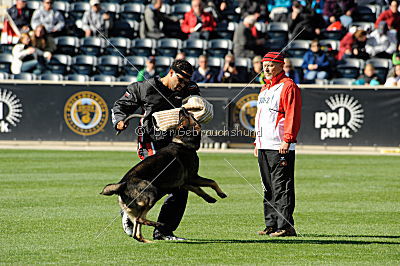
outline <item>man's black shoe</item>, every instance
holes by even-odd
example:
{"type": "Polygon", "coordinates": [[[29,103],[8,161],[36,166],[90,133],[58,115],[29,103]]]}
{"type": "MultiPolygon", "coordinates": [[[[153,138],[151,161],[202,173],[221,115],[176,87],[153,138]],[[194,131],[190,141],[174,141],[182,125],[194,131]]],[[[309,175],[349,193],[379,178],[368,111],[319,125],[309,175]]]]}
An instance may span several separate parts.
{"type": "Polygon", "coordinates": [[[188,239],[178,237],[173,234],[172,232],[167,234],[161,233],[160,231],[156,230],[155,230],[153,234],[153,240],[160,240],[177,241],[184,241],[188,239]]]}

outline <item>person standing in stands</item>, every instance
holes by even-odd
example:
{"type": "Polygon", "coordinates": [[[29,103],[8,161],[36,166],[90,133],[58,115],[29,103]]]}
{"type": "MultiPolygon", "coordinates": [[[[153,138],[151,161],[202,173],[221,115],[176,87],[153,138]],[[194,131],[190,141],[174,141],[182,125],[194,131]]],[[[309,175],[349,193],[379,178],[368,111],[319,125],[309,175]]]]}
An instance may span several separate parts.
{"type": "Polygon", "coordinates": [[[26,6],[26,0],[16,0],[16,2],[12,7],[7,10],[7,12],[13,20],[16,25],[21,32],[29,32],[30,28],[30,16],[28,8],[26,6]]]}
{"type": "Polygon", "coordinates": [[[103,35],[108,38],[109,32],[112,27],[112,20],[109,14],[103,10],[102,11],[100,0],[90,0],[90,4],[91,8],[85,12],[82,18],[82,29],[85,33],[85,37],[95,36],[99,36],[103,35]],[[100,35],[98,31],[102,32],[100,35]]]}
{"type": "Polygon", "coordinates": [[[181,31],[189,35],[189,38],[198,39],[202,39],[209,40],[213,31],[215,31],[217,25],[215,20],[211,13],[204,12],[204,3],[200,0],[192,0],[191,7],[192,5],[192,9],[184,15],[184,19],[181,24],[181,31]]]}
{"type": "Polygon", "coordinates": [[[254,154],[258,158],[258,162],[264,191],[264,216],[266,228],[258,233],[260,235],[268,235],[272,237],[279,237],[296,236],[293,215],[295,204],[294,177],[295,153],[295,145],[301,122],[301,111],[302,105],[301,92],[298,86],[289,78],[285,74],[283,70],[284,58],[281,53],[275,52],[268,52],[263,59],[263,67],[266,79],[266,84],[264,84],[258,96],[255,128],[256,134],[254,154]]]}
{"type": "Polygon", "coordinates": [[[36,29],[40,25],[44,25],[47,33],[56,36],[61,34],[64,28],[65,24],[64,17],[60,12],[53,9],[53,0],[43,0],[43,6],[37,10],[35,10],[32,16],[31,25],[31,29],[36,29]]]}
{"type": "Polygon", "coordinates": [[[262,49],[265,42],[265,38],[255,38],[252,34],[252,29],[256,23],[256,19],[254,15],[248,15],[238,26],[235,30],[233,38],[234,49],[234,53],[236,57],[253,57],[258,54],[259,54],[262,49]]]}

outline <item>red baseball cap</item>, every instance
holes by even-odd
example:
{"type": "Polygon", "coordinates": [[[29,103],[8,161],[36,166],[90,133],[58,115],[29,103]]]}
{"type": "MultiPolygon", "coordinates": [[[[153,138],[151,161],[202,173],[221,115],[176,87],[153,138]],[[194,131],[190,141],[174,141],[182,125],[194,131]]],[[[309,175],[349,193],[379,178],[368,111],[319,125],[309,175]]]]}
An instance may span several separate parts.
{"type": "Polygon", "coordinates": [[[262,60],[262,62],[267,62],[265,61],[273,62],[284,63],[284,56],[279,52],[267,52],[269,53],[265,54],[262,60]]]}

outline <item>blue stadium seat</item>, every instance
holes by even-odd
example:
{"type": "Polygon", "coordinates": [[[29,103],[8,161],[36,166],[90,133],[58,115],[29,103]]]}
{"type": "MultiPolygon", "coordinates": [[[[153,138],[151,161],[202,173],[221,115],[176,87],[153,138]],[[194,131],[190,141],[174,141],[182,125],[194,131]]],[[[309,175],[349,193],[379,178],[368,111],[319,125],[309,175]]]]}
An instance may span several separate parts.
{"type": "Polygon", "coordinates": [[[340,61],[337,66],[338,77],[343,78],[352,78],[357,79],[360,74],[362,73],[362,68],[363,70],[365,62],[361,59],[352,58],[348,58],[340,61]]]}
{"type": "Polygon", "coordinates": [[[182,46],[182,41],[178,39],[174,38],[166,38],[158,40],[156,50],[157,55],[162,56],[168,56],[175,57],[178,51],[182,46]]]}
{"type": "Polygon", "coordinates": [[[67,55],[56,54],[54,55],[53,55],[49,63],[48,62],[48,66],[52,73],[56,74],[60,74],[65,75],[69,70],[70,65],[71,67],[72,60],[71,56],[67,55]]]}
{"type": "Polygon", "coordinates": [[[278,51],[280,50],[287,45],[287,44],[286,40],[276,39],[267,39],[264,45],[267,51],[278,51]]]}
{"type": "Polygon", "coordinates": [[[236,12],[236,11],[235,7],[228,7],[228,8],[221,12],[221,16],[224,17],[226,17],[227,21],[229,21],[237,23],[240,21],[240,14],[236,12]]]}
{"type": "Polygon", "coordinates": [[[154,52],[153,52],[156,46],[156,40],[152,39],[146,39],[148,38],[144,39],[138,39],[134,40],[131,42],[130,53],[131,55],[146,56],[146,57],[154,54],[154,52]]]}
{"type": "Polygon", "coordinates": [[[55,1],[53,4],[53,9],[59,11],[65,17],[63,18],[68,18],[69,15],[70,5],[68,2],[64,1],[55,1]]]}
{"type": "Polygon", "coordinates": [[[121,82],[127,82],[132,83],[137,81],[137,77],[135,76],[122,76],[118,78],[118,81],[121,82]]]}
{"type": "Polygon", "coordinates": [[[76,74],[69,74],[71,75],[67,75],[65,80],[72,81],[87,82],[91,79],[90,78],[88,75],[76,74]]]}
{"type": "Polygon", "coordinates": [[[311,41],[307,40],[295,40],[290,43],[289,48],[286,53],[290,56],[288,57],[304,58],[303,57],[306,51],[308,51],[310,47],[311,41]]]}
{"type": "Polygon", "coordinates": [[[114,82],[118,80],[113,76],[107,75],[106,75],[95,75],[90,79],[93,81],[110,82],[114,82]]]}
{"type": "Polygon", "coordinates": [[[371,22],[375,22],[375,21],[377,17],[377,10],[375,6],[371,5],[358,5],[356,8],[355,12],[353,14],[354,21],[371,22]]]}
{"type": "Polygon", "coordinates": [[[172,9],[171,5],[168,4],[164,2],[160,10],[160,12],[164,13],[165,14],[169,14],[171,13],[171,9],[172,9]]]}
{"type": "Polygon", "coordinates": [[[65,54],[72,55],[72,56],[77,54],[79,50],[80,42],[78,38],[77,37],[67,36],[61,36],[54,39],[57,46],[57,50],[56,52],[60,54],[65,54]]]}
{"type": "Polygon", "coordinates": [[[97,59],[95,56],[85,55],[78,55],[73,58],[71,68],[73,73],[85,75],[89,75],[89,76],[94,72],[97,61],[97,59]]]}
{"type": "Polygon", "coordinates": [[[4,72],[0,72],[0,80],[6,80],[10,78],[11,78],[9,74],[4,72]]]}
{"type": "Polygon", "coordinates": [[[130,39],[122,37],[113,37],[115,38],[110,38],[106,43],[105,53],[109,55],[113,55],[122,56],[120,55],[125,56],[128,54],[128,50],[131,44],[131,43],[130,39]]]}
{"type": "Polygon", "coordinates": [[[87,2],[75,2],[71,4],[69,14],[73,20],[83,19],[82,18],[85,11],[90,10],[90,4],[87,2]]]}
{"type": "Polygon", "coordinates": [[[285,22],[272,22],[268,24],[266,29],[267,31],[267,35],[269,39],[281,40],[286,42],[288,39],[288,24],[285,22]]]}
{"type": "Polygon", "coordinates": [[[198,57],[186,57],[186,60],[195,68],[199,67],[198,66],[198,57]]]}
{"type": "Polygon", "coordinates": [[[183,42],[183,44],[182,51],[185,52],[186,56],[191,57],[197,57],[205,52],[205,51],[207,47],[207,41],[198,39],[189,39],[183,42]]]}
{"type": "Polygon", "coordinates": [[[218,23],[216,29],[214,33],[215,34],[215,38],[220,39],[226,39],[233,40],[233,38],[234,32],[237,27],[237,23],[235,22],[229,21],[231,22],[223,21],[218,23]]]}
{"type": "Polygon", "coordinates": [[[180,19],[183,19],[185,13],[190,11],[191,9],[191,5],[189,4],[181,3],[177,3],[179,4],[174,4],[171,9],[171,14],[172,14],[180,19]]]}
{"type": "Polygon", "coordinates": [[[13,60],[13,56],[10,54],[0,54],[0,72],[11,73],[11,64],[13,60]]]}
{"type": "Polygon", "coordinates": [[[138,22],[134,20],[125,19],[121,19],[114,22],[113,28],[110,32],[109,35],[112,37],[123,37],[127,38],[132,39],[136,38],[138,36],[139,28],[139,22],[138,22]]]}
{"type": "Polygon", "coordinates": [[[14,48],[15,44],[1,44],[0,49],[0,53],[12,54],[12,49],[14,48]]]}
{"type": "Polygon", "coordinates": [[[349,28],[353,27],[357,27],[358,29],[362,29],[368,32],[374,31],[375,27],[373,22],[352,22],[349,26],[349,28]]]}
{"type": "Polygon", "coordinates": [[[302,75],[303,71],[302,66],[303,62],[303,58],[295,57],[289,57],[289,61],[290,60],[293,67],[302,75]]]}
{"type": "Polygon", "coordinates": [[[103,51],[104,46],[105,46],[105,40],[99,37],[86,37],[81,39],[81,43],[80,47],[79,47],[82,54],[86,55],[90,55],[99,56],[103,51]]]}
{"type": "Polygon", "coordinates": [[[101,5],[102,10],[106,11],[110,16],[113,20],[118,19],[118,16],[119,18],[121,8],[119,4],[117,3],[103,2],[101,5]]]}
{"type": "Polygon", "coordinates": [[[27,1],[26,4],[27,9],[29,10],[30,16],[31,18],[33,13],[33,12],[41,7],[42,3],[42,1],[27,1]]]}
{"type": "Polygon", "coordinates": [[[330,84],[333,85],[352,85],[355,81],[357,79],[345,78],[335,78],[331,80],[330,79],[330,84]]]}
{"type": "Polygon", "coordinates": [[[16,80],[26,80],[30,81],[35,80],[37,79],[36,75],[31,73],[19,73],[21,74],[17,74],[13,75],[13,79],[16,80]]]}
{"type": "Polygon", "coordinates": [[[106,56],[101,56],[98,60],[97,66],[96,66],[98,73],[105,75],[119,76],[121,65],[122,67],[122,57],[109,55],[104,55],[106,56]]]}
{"type": "Polygon", "coordinates": [[[156,56],[156,65],[155,63],[156,72],[160,74],[160,76],[165,76],[169,70],[170,67],[174,59],[172,58],[174,57],[162,56],[156,56]]]}
{"type": "Polygon", "coordinates": [[[134,20],[140,22],[141,20],[142,15],[144,12],[145,7],[143,4],[135,3],[126,3],[121,6],[121,11],[120,16],[121,18],[127,20],[125,19],[134,20]]]}
{"type": "Polygon", "coordinates": [[[324,40],[320,40],[319,42],[321,46],[321,49],[325,51],[326,50],[339,51],[340,42],[339,40],[323,39],[324,40]]]}
{"type": "Polygon", "coordinates": [[[224,63],[224,59],[219,57],[208,57],[208,67],[212,70],[217,72],[218,73],[221,68],[222,68],[224,63]]]}
{"type": "Polygon", "coordinates": [[[322,30],[322,39],[326,39],[339,40],[339,41],[343,38],[346,33],[346,31],[338,30],[334,31],[322,30]]]}
{"type": "Polygon", "coordinates": [[[228,53],[232,51],[233,47],[233,43],[231,40],[221,39],[213,39],[215,40],[210,40],[208,43],[207,52],[209,56],[216,57],[223,57],[228,53]]]}
{"type": "Polygon", "coordinates": [[[56,81],[62,81],[63,79],[63,75],[59,74],[49,73],[48,74],[44,74],[40,75],[39,79],[41,80],[56,81]]]}
{"type": "Polygon", "coordinates": [[[124,59],[124,62],[123,67],[125,75],[128,75],[137,76],[138,72],[145,66],[146,58],[147,57],[141,56],[129,56],[124,59]]]}
{"type": "Polygon", "coordinates": [[[372,64],[374,67],[377,75],[381,81],[385,81],[389,70],[392,66],[392,60],[388,59],[380,58],[373,58],[368,60],[367,60],[366,64],[372,64]]]}
{"type": "Polygon", "coordinates": [[[251,67],[252,67],[252,63],[250,58],[245,58],[237,57],[239,58],[235,58],[235,65],[238,70],[241,71],[249,72],[251,67]]]}

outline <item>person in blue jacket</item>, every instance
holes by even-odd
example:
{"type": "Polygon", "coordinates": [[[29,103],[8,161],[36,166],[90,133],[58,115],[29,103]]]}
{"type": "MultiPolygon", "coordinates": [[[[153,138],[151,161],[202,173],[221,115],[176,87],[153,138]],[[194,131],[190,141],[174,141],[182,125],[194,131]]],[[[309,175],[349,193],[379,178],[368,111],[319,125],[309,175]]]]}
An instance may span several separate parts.
{"type": "Polygon", "coordinates": [[[310,46],[310,50],[305,53],[303,57],[303,61],[302,68],[304,71],[304,81],[307,83],[312,83],[316,79],[328,79],[328,73],[327,71],[329,67],[330,63],[327,55],[320,49],[320,45],[318,40],[313,40],[310,46]]]}
{"type": "Polygon", "coordinates": [[[208,57],[205,55],[201,55],[200,54],[198,64],[199,62],[199,66],[193,73],[191,80],[197,83],[215,83],[216,81],[216,73],[208,67],[208,57]]]}

